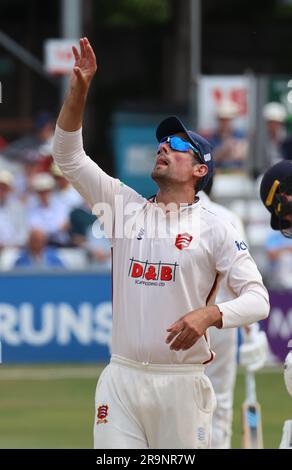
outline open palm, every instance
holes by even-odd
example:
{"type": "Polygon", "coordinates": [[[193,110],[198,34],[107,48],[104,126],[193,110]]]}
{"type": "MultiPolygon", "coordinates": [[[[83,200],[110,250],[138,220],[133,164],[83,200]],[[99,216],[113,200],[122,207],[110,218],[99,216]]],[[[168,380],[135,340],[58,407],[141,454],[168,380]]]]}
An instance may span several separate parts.
{"type": "Polygon", "coordinates": [[[87,90],[94,75],[97,69],[96,58],[93,50],[87,38],[80,38],[80,54],[77,48],[73,45],[72,49],[75,59],[75,64],[71,75],[70,82],[72,88],[79,87],[85,91],[87,90]]]}

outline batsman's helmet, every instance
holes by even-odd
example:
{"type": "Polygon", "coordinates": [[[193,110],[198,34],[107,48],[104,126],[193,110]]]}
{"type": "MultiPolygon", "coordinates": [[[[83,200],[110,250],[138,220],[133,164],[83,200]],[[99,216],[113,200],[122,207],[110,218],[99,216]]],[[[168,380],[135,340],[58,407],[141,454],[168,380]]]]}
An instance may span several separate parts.
{"type": "Polygon", "coordinates": [[[285,160],[274,165],[266,171],[262,179],[260,187],[260,195],[264,205],[271,214],[271,227],[275,230],[281,231],[283,235],[289,238],[292,238],[292,161],[285,160]]]}

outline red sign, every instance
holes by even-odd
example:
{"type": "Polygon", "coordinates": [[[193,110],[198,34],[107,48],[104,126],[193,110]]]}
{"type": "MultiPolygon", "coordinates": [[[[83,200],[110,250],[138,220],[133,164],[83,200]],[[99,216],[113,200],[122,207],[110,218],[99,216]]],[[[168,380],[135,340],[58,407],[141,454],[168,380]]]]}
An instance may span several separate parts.
{"type": "Polygon", "coordinates": [[[75,60],[72,50],[73,44],[78,50],[79,46],[78,41],[71,39],[50,39],[45,42],[45,66],[47,71],[52,74],[70,74],[74,66],[75,60]]]}

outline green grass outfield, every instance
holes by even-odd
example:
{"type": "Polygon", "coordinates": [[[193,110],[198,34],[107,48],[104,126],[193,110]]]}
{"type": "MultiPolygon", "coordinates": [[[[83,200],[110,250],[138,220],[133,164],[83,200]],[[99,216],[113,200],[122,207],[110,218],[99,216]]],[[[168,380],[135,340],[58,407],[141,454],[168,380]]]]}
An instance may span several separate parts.
{"type": "MultiPolygon", "coordinates": [[[[0,448],[92,448],[92,428],[94,408],[94,396],[96,381],[102,367],[73,365],[63,366],[50,365],[30,367],[0,366],[0,448]]],[[[286,391],[283,380],[282,368],[274,368],[257,373],[257,389],[258,399],[262,407],[264,438],[265,448],[278,448],[285,419],[292,419],[292,399],[286,391]]],[[[241,442],[240,406],[244,398],[244,374],[239,371],[236,383],[233,434],[233,448],[241,448],[241,442]]]]}

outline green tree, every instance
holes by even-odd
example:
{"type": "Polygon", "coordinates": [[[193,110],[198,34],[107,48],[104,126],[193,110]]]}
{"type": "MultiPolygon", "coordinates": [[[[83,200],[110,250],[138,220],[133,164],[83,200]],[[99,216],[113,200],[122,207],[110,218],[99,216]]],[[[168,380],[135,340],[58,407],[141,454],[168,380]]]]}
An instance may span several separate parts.
{"type": "Polygon", "coordinates": [[[125,27],[129,28],[140,27],[144,25],[159,24],[163,24],[170,20],[172,12],[172,0],[94,0],[94,12],[95,20],[100,24],[110,27],[125,27]]]}

